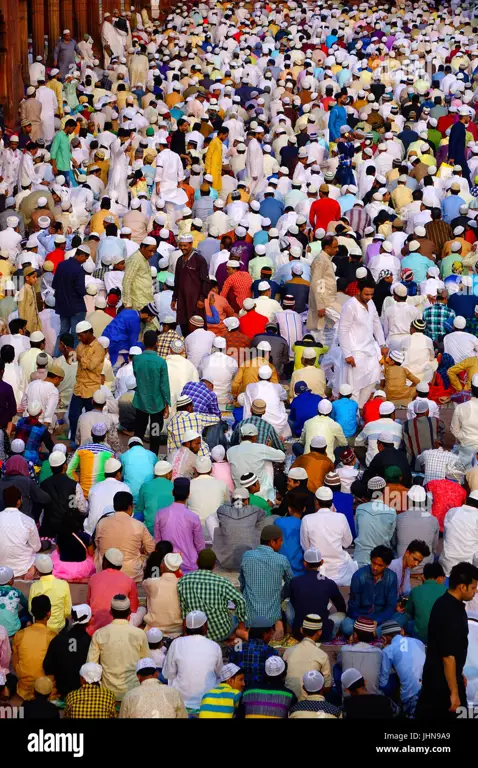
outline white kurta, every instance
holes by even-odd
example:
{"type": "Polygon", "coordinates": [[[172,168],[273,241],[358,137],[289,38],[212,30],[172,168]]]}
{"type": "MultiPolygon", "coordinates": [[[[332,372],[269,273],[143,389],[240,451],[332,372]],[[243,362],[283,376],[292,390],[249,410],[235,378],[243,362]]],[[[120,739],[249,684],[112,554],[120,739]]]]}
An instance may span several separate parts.
{"type": "Polygon", "coordinates": [[[201,362],[200,370],[202,378],[206,379],[212,383],[219,403],[224,404],[232,401],[231,387],[232,381],[238,369],[238,365],[235,359],[221,352],[215,352],[206,356],[201,362]]]}
{"type": "Polygon", "coordinates": [[[113,56],[122,57],[124,56],[125,45],[126,39],[126,35],[121,35],[109,21],[104,21],[101,30],[101,39],[103,47],[105,69],[107,68],[111,59],[110,54],[106,52],[105,47],[110,48],[113,56]]]}
{"type": "Polygon", "coordinates": [[[128,192],[127,179],[129,171],[129,157],[126,153],[130,146],[131,142],[129,140],[122,144],[119,139],[115,139],[112,143],[110,148],[111,152],[111,161],[108,179],[108,186],[107,190],[109,194],[113,191],[117,191],[117,200],[119,204],[128,207],[128,192]]]}
{"type": "Polygon", "coordinates": [[[291,433],[284,402],[287,398],[287,391],[279,384],[275,384],[269,381],[258,381],[260,382],[248,384],[245,391],[244,412],[244,418],[249,418],[251,415],[251,410],[252,402],[257,399],[263,399],[266,403],[266,412],[261,418],[273,426],[280,436],[284,437],[288,437],[291,433]]]}
{"type": "Polygon", "coordinates": [[[403,339],[401,348],[405,356],[403,364],[411,373],[425,381],[430,381],[437,367],[437,363],[434,352],[433,343],[430,338],[421,333],[414,333],[403,339]]]}
{"type": "Polygon", "coordinates": [[[40,86],[37,90],[35,98],[42,104],[41,118],[42,122],[43,138],[45,139],[45,143],[48,144],[52,141],[55,134],[55,115],[58,109],[58,102],[54,91],[46,86],[40,86]]]}
{"type": "Polygon", "coordinates": [[[331,579],[339,586],[349,586],[353,575],[358,568],[358,563],[353,560],[345,550],[351,546],[353,540],[348,522],[345,515],[324,507],[315,513],[304,517],[301,524],[300,535],[301,546],[305,550],[312,547],[319,549],[322,555],[324,562],[320,570],[322,574],[331,579]]]}
{"type": "Polygon", "coordinates": [[[264,164],[263,155],[260,143],[257,139],[251,139],[248,145],[246,153],[246,170],[247,178],[250,183],[251,194],[253,194],[257,185],[261,183],[264,177],[264,164]]]}
{"type": "Polygon", "coordinates": [[[156,172],[155,181],[160,184],[160,198],[168,202],[172,202],[178,205],[184,205],[187,200],[187,193],[182,189],[178,189],[178,185],[184,178],[184,169],[180,158],[178,154],[168,149],[164,149],[156,158],[156,172]]]}
{"type": "Polygon", "coordinates": [[[342,380],[348,382],[352,387],[354,399],[358,396],[359,391],[380,381],[381,376],[380,363],[380,347],[385,345],[383,332],[375,305],[371,300],[365,308],[354,296],[344,304],[340,317],[338,334],[340,346],[345,358],[352,356],[355,362],[355,368],[343,362],[342,380]]]}

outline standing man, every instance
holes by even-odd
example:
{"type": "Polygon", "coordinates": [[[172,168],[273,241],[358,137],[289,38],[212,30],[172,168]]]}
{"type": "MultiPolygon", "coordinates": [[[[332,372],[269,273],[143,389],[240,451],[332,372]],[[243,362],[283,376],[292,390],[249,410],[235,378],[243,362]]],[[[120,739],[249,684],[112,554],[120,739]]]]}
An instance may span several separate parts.
{"type": "Polygon", "coordinates": [[[379,359],[376,348],[376,341],[381,348],[381,353],[384,357],[387,353],[382,326],[373,299],[375,283],[371,279],[365,278],[358,281],[358,294],[344,304],[340,317],[338,334],[340,346],[343,352],[342,379],[352,386],[352,396],[361,408],[369,398],[374,388],[376,383],[380,381],[381,375],[379,359]]]}
{"type": "Polygon", "coordinates": [[[323,337],[326,310],[335,300],[337,292],[335,272],[332,261],[338,250],[338,240],[332,235],[326,235],[322,241],[322,250],[312,263],[309,298],[309,311],[307,321],[307,328],[319,331],[320,336],[323,337]]]}
{"type": "Polygon", "coordinates": [[[93,394],[101,387],[101,379],[105,355],[105,350],[95,338],[91,324],[84,320],[77,324],[75,329],[79,339],[79,343],[76,349],[76,354],[78,365],[75,385],[71,399],[69,412],[70,434],[70,440],[74,443],[79,418],[83,409],[90,411],[93,407],[93,394]]]}
{"type": "Polygon", "coordinates": [[[189,318],[197,314],[205,320],[205,300],[209,292],[208,266],[206,261],[192,246],[193,238],[191,234],[185,234],[179,237],[179,248],[182,254],[176,263],[174,289],[171,304],[172,311],[177,313],[177,322],[180,326],[184,337],[188,336],[189,328],[189,318]]]}
{"type": "Polygon", "coordinates": [[[125,309],[134,309],[139,311],[144,307],[153,302],[154,298],[149,260],[154,254],[156,250],[156,242],[155,238],[149,236],[144,238],[138,250],[127,259],[124,274],[122,286],[123,298],[125,309]]]}
{"type": "Polygon", "coordinates": [[[453,166],[459,164],[462,168],[463,175],[470,183],[470,173],[466,157],[466,127],[470,121],[470,112],[468,106],[463,106],[458,109],[459,115],[459,120],[451,128],[448,147],[448,163],[453,166]]]}
{"type": "Polygon", "coordinates": [[[475,595],[478,583],[478,568],[469,563],[461,562],[454,566],[450,574],[448,591],[441,597],[437,599],[431,611],[428,632],[427,654],[423,671],[422,688],[416,711],[416,718],[448,718],[457,716],[457,710],[461,707],[467,707],[466,682],[463,673],[468,647],[468,622],[464,603],[472,600],[475,595]]]}
{"type": "Polygon", "coordinates": [[[150,419],[150,447],[152,452],[158,455],[160,444],[160,436],[165,418],[169,417],[170,393],[168,370],[165,360],[156,353],[157,335],[155,331],[146,331],[143,341],[145,349],[141,355],[136,355],[133,360],[133,370],[137,385],[132,403],[136,410],[135,435],[143,439],[149,421],[150,419]]]}
{"type": "Polygon", "coordinates": [[[229,132],[229,128],[225,127],[221,127],[218,131],[216,137],[211,140],[205,156],[205,167],[206,173],[212,175],[213,179],[212,187],[218,192],[220,192],[222,188],[222,176],[223,154],[223,142],[228,138],[229,132]]]}
{"type": "Polygon", "coordinates": [[[75,54],[76,54],[81,58],[83,58],[81,50],[76,41],[72,39],[70,29],[65,29],[56,44],[53,54],[53,66],[59,69],[64,80],[64,78],[76,67],[75,54]]]}
{"type": "Polygon", "coordinates": [[[75,347],[78,342],[75,329],[78,324],[85,319],[86,313],[85,294],[86,296],[85,272],[82,265],[88,260],[90,253],[88,246],[82,245],[77,248],[73,257],[59,263],[51,285],[55,293],[55,311],[60,317],[60,332],[58,336],[54,353],[54,357],[58,357],[60,353],[60,337],[70,332],[75,333],[74,342],[75,347]]]}
{"type": "Polygon", "coordinates": [[[63,175],[65,178],[65,183],[68,187],[70,184],[71,164],[77,167],[77,161],[72,158],[70,142],[70,136],[75,130],[77,126],[75,120],[71,118],[66,121],[63,129],[57,132],[53,140],[50,150],[52,168],[55,175],[63,175]]]}

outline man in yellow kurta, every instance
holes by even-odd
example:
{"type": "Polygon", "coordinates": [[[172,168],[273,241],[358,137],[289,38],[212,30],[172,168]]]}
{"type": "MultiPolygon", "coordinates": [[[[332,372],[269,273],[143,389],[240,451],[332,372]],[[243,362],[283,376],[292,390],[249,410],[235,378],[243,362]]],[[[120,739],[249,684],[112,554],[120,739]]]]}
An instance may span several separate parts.
{"type": "Polygon", "coordinates": [[[220,192],[222,188],[222,157],[223,159],[222,147],[223,143],[226,139],[229,133],[229,129],[223,127],[219,129],[216,137],[212,139],[207,151],[205,158],[205,167],[206,173],[211,174],[213,178],[213,188],[218,192],[220,192]]]}
{"type": "Polygon", "coordinates": [[[37,300],[37,296],[35,288],[38,278],[37,272],[31,267],[27,267],[24,271],[24,284],[20,292],[20,296],[18,304],[18,311],[19,317],[27,321],[26,329],[30,334],[38,330],[42,331],[42,326],[38,311],[37,300]]]}
{"type": "Polygon", "coordinates": [[[58,105],[57,113],[61,118],[63,115],[63,87],[61,82],[57,79],[60,74],[59,70],[55,68],[51,70],[50,75],[50,79],[47,84],[47,87],[54,91],[56,96],[58,105]]]}

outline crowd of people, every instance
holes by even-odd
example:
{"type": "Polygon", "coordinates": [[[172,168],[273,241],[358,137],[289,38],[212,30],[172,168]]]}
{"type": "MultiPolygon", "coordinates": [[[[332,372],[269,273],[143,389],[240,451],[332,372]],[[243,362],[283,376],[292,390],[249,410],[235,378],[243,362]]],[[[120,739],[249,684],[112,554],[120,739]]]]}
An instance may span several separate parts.
{"type": "Polygon", "coordinates": [[[22,706],[25,718],[455,718],[478,698],[478,88],[478,22],[467,4],[414,3],[224,2],[181,3],[154,19],[150,7],[103,14],[100,49],[88,34],[78,43],[66,28],[48,60],[32,59],[19,117],[20,131],[5,130],[0,145],[0,698],[3,711],[22,706]]]}

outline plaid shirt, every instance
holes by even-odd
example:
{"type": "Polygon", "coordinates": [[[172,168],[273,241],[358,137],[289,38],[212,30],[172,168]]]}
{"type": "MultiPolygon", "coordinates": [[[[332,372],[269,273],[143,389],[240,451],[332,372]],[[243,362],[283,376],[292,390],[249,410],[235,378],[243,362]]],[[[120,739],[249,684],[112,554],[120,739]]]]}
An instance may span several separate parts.
{"type": "Polygon", "coordinates": [[[214,415],[219,417],[222,415],[218,405],[217,396],[213,391],[209,390],[207,386],[202,382],[190,382],[183,387],[181,395],[187,395],[191,397],[193,401],[194,411],[196,412],[214,415]]]}
{"type": "Polygon", "coordinates": [[[46,426],[39,422],[37,418],[29,416],[19,420],[16,426],[15,433],[15,437],[24,441],[25,445],[24,457],[27,461],[38,462],[40,446],[44,443],[46,448],[52,452],[54,448],[53,442],[46,426]]]}
{"type": "MultiPolygon", "coordinates": [[[[218,423],[219,419],[218,416],[201,413],[191,413],[180,410],[171,420],[168,425],[168,436],[167,449],[169,453],[181,448],[184,435],[187,431],[192,430],[197,431],[201,436],[204,429],[208,426],[218,423]]],[[[198,455],[199,456],[210,456],[208,447],[203,440],[198,455]]]]}
{"type": "Polygon", "coordinates": [[[247,614],[249,621],[257,617],[264,617],[273,624],[281,618],[281,593],[283,581],[287,584],[293,577],[291,566],[288,560],[285,556],[275,552],[268,545],[259,545],[256,549],[248,551],[243,555],[239,577],[239,582],[245,597],[247,614]]]}
{"type": "Polygon", "coordinates": [[[76,690],[70,692],[66,698],[64,716],[65,718],[76,719],[86,718],[93,719],[103,719],[116,717],[116,698],[114,693],[101,685],[96,683],[87,684],[76,690]]]}
{"type": "Polygon", "coordinates": [[[465,469],[456,456],[442,448],[436,449],[428,449],[422,452],[418,458],[420,463],[424,464],[424,485],[433,480],[440,480],[444,479],[448,470],[455,469],[461,472],[465,473],[465,469]]]}
{"type": "Polygon", "coordinates": [[[240,428],[246,424],[254,424],[258,430],[258,435],[257,442],[261,444],[267,444],[278,450],[283,450],[284,448],[283,444],[280,440],[276,431],[272,425],[265,421],[260,416],[252,415],[249,418],[245,419],[238,424],[233,433],[230,442],[230,447],[239,445],[241,441],[240,432],[240,428]]]}
{"type": "Polygon", "coordinates": [[[162,333],[158,336],[157,345],[157,351],[159,355],[164,358],[170,354],[170,348],[172,341],[177,340],[184,341],[183,337],[173,330],[169,330],[162,333]]]}
{"type": "Polygon", "coordinates": [[[469,333],[478,337],[478,319],[475,315],[475,317],[467,319],[466,327],[466,331],[469,333]]]}
{"type": "Polygon", "coordinates": [[[454,320],[456,313],[445,305],[437,302],[431,306],[424,309],[422,317],[426,324],[425,333],[434,341],[435,341],[446,333],[445,322],[454,320]]]}
{"type": "Polygon", "coordinates": [[[263,639],[252,639],[242,643],[239,650],[232,650],[229,655],[229,662],[238,665],[244,673],[245,683],[245,689],[263,684],[266,680],[265,669],[265,662],[269,657],[278,655],[277,651],[262,640],[263,639]]]}
{"type": "Polygon", "coordinates": [[[208,628],[207,637],[212,640],[217,641],[225,640],[232,633],[232,616],[229,606],[229,600],[236,606],[235,613],[239,622],[244,622],[246,618],[244,598],[240,592],[234,588],[229,580],[210,571],[201,569],[183,576],[178,582],[178,592],[183,619],[192,610],[202,610],[208,617],[208,628]]]}

